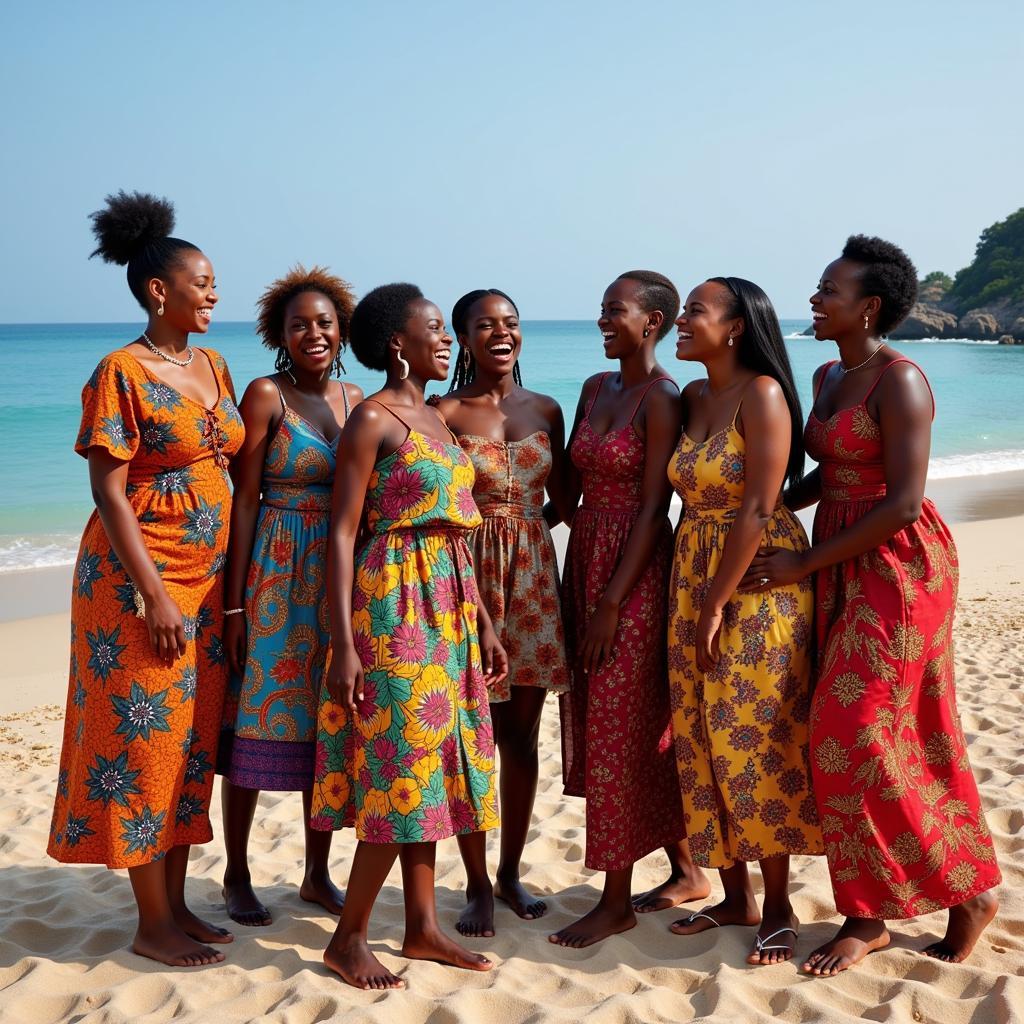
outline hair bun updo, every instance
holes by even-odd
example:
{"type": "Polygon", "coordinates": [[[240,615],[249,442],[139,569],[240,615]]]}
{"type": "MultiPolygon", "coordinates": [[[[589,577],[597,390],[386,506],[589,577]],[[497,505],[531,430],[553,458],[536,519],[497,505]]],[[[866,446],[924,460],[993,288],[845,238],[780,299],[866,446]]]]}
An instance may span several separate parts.
{"type": "Polygon", "coordinates": [[[150,194],[120,190],[115,194],[107,195],[105,208],[90,214],[98,247],[89,255],[99,255],[105,262],[125,265],[152,242],[170,236],[175,224],[174,207],[169,201],[150,194]]]}
{"type": "Polygon", "coordinates": [[[89,257],[98,255],[106,262],[127,266],[127,279],[130,290],[143,309],[148,309],[147,283],[154,278],[165,278],[168,272],[181,264],[184,250],[199,251],[194,244],[170,235],[175,223],[174,207],[168,200],[146,193],[120,191],[106,197],[106,207],[90,214],[97,246],[89,257]]]}

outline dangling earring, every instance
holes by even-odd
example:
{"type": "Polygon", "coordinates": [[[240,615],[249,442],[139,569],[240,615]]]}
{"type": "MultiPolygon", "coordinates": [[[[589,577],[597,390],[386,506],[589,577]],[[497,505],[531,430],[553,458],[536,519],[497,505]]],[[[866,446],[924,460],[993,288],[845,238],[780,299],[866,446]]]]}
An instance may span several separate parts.
{"type": "Polygon", "coordinates": [[[464,372],[468,370],[469,366],[470,354],[468,348],[463,347],[460,349],[459,362],[464,372]]]}
{"type": "Polygon", "coordinates": [[[285,374],[289,379],[294,387],[297,385],[297,381],[291,370],[293,362],[289,352],[283,347],[279,349],[275,362],[275,369],[279,372],[285,374]]]}
{"type": "Polygon", "coordinates": [[[399,379],[403,380],[407,379],[410,371],[410,367],[408,361],[403,356],[400,350],[395,354],[401,370],[399,375],[399,379]]]}
{"type": "Polygon", "coordinates": [[[730,348],[734,345],[734,340],[732,336],[730,336],[727,343],[730,348]]]}
{"type": "Polygon", "coordinates": [[[342,352],[344,347],[342,344],[339,348],[336,359],[339,370],[339,376],[342,374],[347,375],[347,370],[342,360],[342,352]]]}
{"type": "Polygon", "coordinates": [[[865,330],[869,329],[869,318],[867,314],[864,314],[864,326],[865,330]]]}
{"type": "Polygon", "coordinates": [[[158,316],[163,316],[165,308],[163,300],[161,303],[156,312],[158,316]]]}

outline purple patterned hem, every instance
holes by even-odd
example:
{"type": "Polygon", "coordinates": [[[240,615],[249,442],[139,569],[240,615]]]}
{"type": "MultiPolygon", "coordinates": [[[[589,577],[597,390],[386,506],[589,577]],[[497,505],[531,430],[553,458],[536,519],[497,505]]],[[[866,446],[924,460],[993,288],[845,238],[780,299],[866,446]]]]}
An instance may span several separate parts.
{"type": "Polygon", "coordinates": [[[232,784],[245,788],[283,792],[312,790],[314,775],[316,742],[302,742],[258,740],[235,736],[232,744],[229,769],[227,776],[232,784]]]}

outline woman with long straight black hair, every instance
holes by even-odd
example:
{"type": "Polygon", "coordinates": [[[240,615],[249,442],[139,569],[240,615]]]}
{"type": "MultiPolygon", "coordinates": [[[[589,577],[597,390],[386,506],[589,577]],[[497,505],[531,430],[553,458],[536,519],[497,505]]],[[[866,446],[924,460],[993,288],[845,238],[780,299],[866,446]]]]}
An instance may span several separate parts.
{"type": "Polygon", "coordinates": [[[761,544],[801,551],[808,547],[804,529],[781,501],[782,484],[802,476],[801,410],[777,317],[765,292],[747,280],[713,277],[690,292],[678,321],[677,359],[703,363],[708,375],[683,389],[684,426],[667,474],[685,507],[676,536],[668,627],[669,673],[677,761],[687,834],[695,864],[720,870],[726,899],[673,924],[672,931],[686,935],[726,925],[759,926],[748,963],[771,964],[792,958],[799,926],[788,897],[789,855],[822,853],[822,842],[810,782],[808,744],[813,594],[808,580],[753,595],[736,593],[744,573],[761,544]],[[758,910],[745,864],[759,860],[765,887],[763,914],[758,910]]]}

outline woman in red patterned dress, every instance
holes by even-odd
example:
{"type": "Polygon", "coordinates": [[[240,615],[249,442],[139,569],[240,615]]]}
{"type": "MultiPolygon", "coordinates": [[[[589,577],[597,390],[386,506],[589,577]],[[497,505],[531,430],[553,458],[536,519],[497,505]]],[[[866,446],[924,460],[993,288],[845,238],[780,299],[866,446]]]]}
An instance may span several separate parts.
{"type": "Polygon", "coordinates": [[[818,975],[835,975],[890,942],[884,919],[902,919],[949,908],[946,936],[924,949],[929,956],[956,963],[965,958],[999,906],[991,889],[1001,880],[956,708],[952,651],[952,626],[958,582],[957,556],[951,534],[924,493],[934,407],[930,389],[920,369],[884,343],[884,335],[905,318],[917,296],[916,270],[904,251],[880,239],[853,235],[839,258],[827,267],[811,300],[816,338],[836,340],[841,357],[816,371],[814,404],[805,433],[806,450],[820,465],[785,497],[791,509],[818,502],[812,547],[806,552],[763,550],[753,561],[744,582],[749,589],[777,587],[816,573],[816,627],[818,676],[812,708],[810,743],[814,784],[837,908],[847,918],[835,937],[809,955],[803,970],[818,975]]]}
{"type": "Polygon", "coordinates": [[[571,507],[582,490],[582,503],[574,514],[562,582],[562,600],[571,678],[570,691],[561,698],[564,792],[586,798],[586,867],[606,873],[602,898],[593,910],[548,938],[559,945],[581,948],[636,926],[635,910],[658,909],[709,895],[709,882],[692,863],[685,840],[680,791],[675,766],[665,649],[666,597],[671,558],[671,530],[667,516],[671,491],[665,471],[682,428],[678,387],[655,359],[655,344],[668,333],[679,311],[679,294],[667,277],[647,271],[632,271],[618,277],[604,293],[599,323],[607,359],[619,359],[620,372],[598,374],[584,383],[568,448],[573,468],[571,507]],[[633,904],[630,896],[633,864],[660,846],[666,849],[673,869],[669,881],[633,904]]]}

